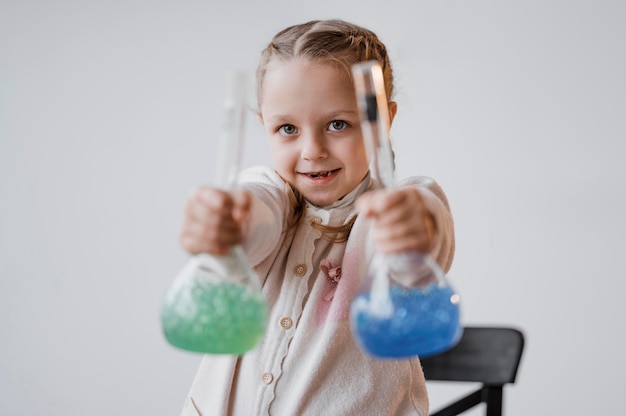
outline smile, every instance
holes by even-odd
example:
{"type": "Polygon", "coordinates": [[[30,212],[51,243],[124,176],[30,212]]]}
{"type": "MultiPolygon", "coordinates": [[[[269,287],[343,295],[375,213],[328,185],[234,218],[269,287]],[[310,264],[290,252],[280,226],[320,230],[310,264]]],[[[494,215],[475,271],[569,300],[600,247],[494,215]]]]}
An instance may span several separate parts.
{"type": "Polygon", "coordinates": [[[314,178],[322,178],[327,177],[333,173],[335,171],[325,171],[323,172],[317,172],[307,173],[307,176],[314,178]]]}
{"type": "Polygon", "coordinates": [[[324,184],[332,180],[336,177],[338,173],[341,169],[336,169],[332,170],[324,171],[304,172],[300,173],[301,175],[314,183],[319,185],[324,184]]]}

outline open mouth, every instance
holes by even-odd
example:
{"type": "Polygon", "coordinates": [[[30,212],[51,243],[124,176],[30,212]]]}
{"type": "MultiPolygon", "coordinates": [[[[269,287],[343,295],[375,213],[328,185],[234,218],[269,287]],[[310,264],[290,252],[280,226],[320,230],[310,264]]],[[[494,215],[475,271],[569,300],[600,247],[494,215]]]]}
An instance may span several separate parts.
{"type": "Polygon", "coordinates": [[[322,172],[314,172],[306,173],[306,175],[312,178],[323,178],[327,177],[336,171],[324,171],[322,172]]]}

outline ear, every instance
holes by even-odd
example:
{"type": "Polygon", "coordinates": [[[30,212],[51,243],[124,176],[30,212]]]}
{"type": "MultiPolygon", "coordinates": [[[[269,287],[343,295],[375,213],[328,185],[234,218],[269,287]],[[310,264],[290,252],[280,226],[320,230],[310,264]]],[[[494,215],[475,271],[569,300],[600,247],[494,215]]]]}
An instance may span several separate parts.
{"type": "Polygon", "coordinates": [[[393,122],[393,120],[397,111],[398,105],[397,107],[397,102],[393,101],[389,101],[388,106],[389,115],[390,121],[389,119],[390,127],[393,122]]]}

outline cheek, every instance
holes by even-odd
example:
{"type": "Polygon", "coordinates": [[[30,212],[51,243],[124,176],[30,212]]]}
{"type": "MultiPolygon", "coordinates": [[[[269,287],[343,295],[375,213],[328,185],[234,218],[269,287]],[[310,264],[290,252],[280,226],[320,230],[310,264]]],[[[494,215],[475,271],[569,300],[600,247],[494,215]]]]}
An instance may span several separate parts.
{"type": "Polygon", "coordinates": [[[369,162],[367,157],[365,151],[362,151],[354,156],[355,173],[359,178],[363,178],[367,173],[369,169],[369,162]]]}
{"type": "Polygon", "coordinates": [[[361,139],[359,138],[352,143],[343,150],[344,155],[346,155],[352,163],[360,169],[364,169],[367,170],[368,166],[368,159],[366,153],[365,147],[361,139]]]}
{"type": "Polygon", "coordinates": [[[270,154],[275,168],[279,171],[283,171],[291,170],[294,164],[294,156],[292,155],[293,151],[289,147],[282,144],[282,145],[270,139],[270,154]]]}

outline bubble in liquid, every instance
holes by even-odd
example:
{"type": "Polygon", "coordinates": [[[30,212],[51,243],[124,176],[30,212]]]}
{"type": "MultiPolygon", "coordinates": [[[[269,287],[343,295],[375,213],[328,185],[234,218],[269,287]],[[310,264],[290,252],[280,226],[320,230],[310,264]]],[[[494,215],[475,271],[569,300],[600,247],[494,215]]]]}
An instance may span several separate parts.
{"type": "Polygon", "coordinates": [[[457,342],[462,332],[458,305],[450,300],[455,295],[450,287],[439,287],[434,283],[426,288],[408,289],[397,286],[392,286],[389,293],[395,312],[390,317],[381,317],[373,314],[369,305],[370,292],[358,295],[353,302],[351,312],[352,330],[361,347],[371,355],[382,358],[399,358],[417,356],[426,357],[446,350],[457,342]]]}
{"type": "Polygon", "coordinates": [[[197,279],[190,279],[173,293],[167,295],[163,305],[161,316],[163,332],[169,343],[179,348],[195,352],[219,354],[243,354],[255,346],[263,336],[267,319],[267,308],[261,292],[255,293],[248,287],[226,282],[216,283],[201,282],[197,279]]]}

